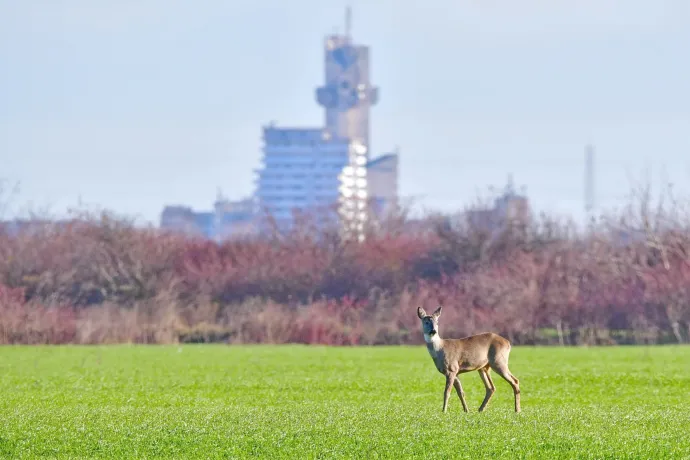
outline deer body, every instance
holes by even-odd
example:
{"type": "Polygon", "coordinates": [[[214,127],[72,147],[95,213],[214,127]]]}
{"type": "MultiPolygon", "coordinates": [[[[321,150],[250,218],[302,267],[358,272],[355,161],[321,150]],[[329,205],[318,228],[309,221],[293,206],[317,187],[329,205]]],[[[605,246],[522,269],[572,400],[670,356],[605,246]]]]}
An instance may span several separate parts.
{"type": "Polygon", "coordinates": [[[496,334],[488,332],[459,339],[442,339],[438,332],[438,321],[442,308],[440,307],[431,315],[427,315],[423,308],[418,308],[418,315],[421,321],[425,340],[428,351],[438,371],[446,377],[446,384],[444,394],[443,412],[446,412],[452,387],[454,386],[459,397],[464,411],[468,412],[465,396],[458,375],[467,372],[478,371],[486,389],[486,395],[478,411],[483,412],[496,389],[489,374],[492,369],[509,383],[513,389],[515,398],[515,411],[520,413],[520,392],[518,379],[511,374],[508,368],[508,359],[511,348],[510,341],[496,334]]]}

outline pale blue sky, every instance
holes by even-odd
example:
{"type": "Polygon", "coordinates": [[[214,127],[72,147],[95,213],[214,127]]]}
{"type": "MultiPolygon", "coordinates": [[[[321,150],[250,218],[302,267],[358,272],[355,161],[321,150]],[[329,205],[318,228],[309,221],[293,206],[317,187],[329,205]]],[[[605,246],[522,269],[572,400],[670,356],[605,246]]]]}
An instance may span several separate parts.
{"type": "MultiPolygon", "coordinates": [[[[342,26],[345,1],[325,0],[0,0],[0,177],[22,185],[13,210],[49,208],[58,214],[79,200],[157,222],[164,203],[187,204],[199,209],[211,208],[218,185],[232,199],[252,193],[254,170],[259,164],[261,125],[273,120],[285,126],[321,126],[322,112],[315,102],[313,89],[322,83],[322,36],[342,26]]],[[[580,217],[583,209],[583,148],[590,139],[597,147],[597,200],[604,206],[616,205],[647,170],[656,181],[665,173],[686,192],[690,171],[690,3],[686,0],[425,0],[352,0],[354,39],[371,46],[373,82],[381,88],[380,103],[373,109],[372,142],[375,151],[401,146],[401,192],[426,206],[444,210],[458,209],[490,185],[503,185],[509,172],[526,188],[535,208],[580,217]]]]}

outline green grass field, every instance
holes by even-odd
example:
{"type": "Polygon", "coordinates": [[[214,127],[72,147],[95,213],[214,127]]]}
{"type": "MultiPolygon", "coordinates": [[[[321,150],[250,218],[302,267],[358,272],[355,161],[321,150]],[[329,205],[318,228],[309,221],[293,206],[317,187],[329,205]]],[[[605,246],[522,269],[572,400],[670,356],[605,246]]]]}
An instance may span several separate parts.
{"type": "Polygon", "coordinates": [[[545,458],[690,458],[690,347],[570,348],[512,348],[510,366],[521,383],[523,413],[514,414],[512,389],[494,373],[497,391],[485,414],[476,413],[485,391],[477,372],[461,375],[471,412],[464,413],[454,392],[446,415],[441,413],[444,379],[435,369],[424,347],[339,348],[291,346],[220,346],[142,347],[119,346],[113,347],[0,347],[0,458],[52,457],[175,458],[545,458]]]}

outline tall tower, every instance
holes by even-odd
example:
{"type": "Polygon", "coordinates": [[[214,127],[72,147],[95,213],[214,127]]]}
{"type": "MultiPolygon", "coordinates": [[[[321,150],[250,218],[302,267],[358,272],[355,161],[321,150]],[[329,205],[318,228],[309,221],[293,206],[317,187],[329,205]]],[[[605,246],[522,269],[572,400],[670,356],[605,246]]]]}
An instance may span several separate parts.
{"type": "Polygon", "coordinates": [[[369,150],[370,108],[378,101],[378,88],[372,86],[370,82],[369,67],[369,50],[368,46],[354,45],[350,34],[351,22],[351,11],[348,6],[346,13],[345,35],[328,35],[325,40],[325,84],[316,90],[316,98],[318,102],[325,110],[325,130],[329,135],[339,138],[348,138],[351,142],[363,145],[367,150],[366,155],[369,159],[369,150]]]}
{"type": "Polygon", "coordinates": [[[584,199],[585,209],[587,219],[591,220],[593,217],[593,212],[595,205],[595,193],[594,160],[594,147],[592,144],[588,144],[585,148],[585,195],[584,199]]]}

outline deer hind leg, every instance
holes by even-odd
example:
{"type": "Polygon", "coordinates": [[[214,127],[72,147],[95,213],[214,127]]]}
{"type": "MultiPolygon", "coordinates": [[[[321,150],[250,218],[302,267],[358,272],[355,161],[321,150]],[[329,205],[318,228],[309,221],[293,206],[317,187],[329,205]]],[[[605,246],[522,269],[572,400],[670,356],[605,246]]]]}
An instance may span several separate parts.
{"type": "Polygon", "coordinates": [[[464,412],[468,412],[468,407],[465,398],[465,396],[459,377],[456,376],[454,380],[454,386],[462,404],[464,412]]]}
{"type": "Polygon", "coordinates": [[[443,412],[445,413],[447,410],[449,400],[454,380],[457,374],[449,372],[446,376],[446,383],[444,393],[443,412]]]}
{"type": "Polygon", "coordinates": [[[484,400],[479,408],[479,412],[483,412],[489,402],[495,391],[495,387],[491,378],[489,374],[491,368],[488,366],[484,368],[478,370],[486,389],[486,392],[484,400]]]}
{"type": "Polygon", "coordinates": [[[521,412],[520,403],[520,392],[519,381],[516,377],[512,375],[508,368],[507,362],[499,362],[492,365],[493,370],[507,381],[511,386],[513,388],[515,400],[515,412],[521,412]]]}

